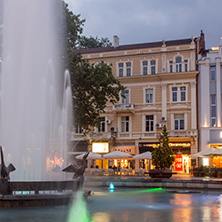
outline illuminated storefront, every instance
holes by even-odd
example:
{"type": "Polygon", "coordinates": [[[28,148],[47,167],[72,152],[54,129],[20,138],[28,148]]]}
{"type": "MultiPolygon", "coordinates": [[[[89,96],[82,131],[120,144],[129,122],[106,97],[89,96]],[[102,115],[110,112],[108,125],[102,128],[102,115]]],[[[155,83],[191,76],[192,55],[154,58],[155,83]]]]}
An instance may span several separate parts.
{"type": "MultiPolygon", "coordinates": [[[[109,152],[109,143],[107,142],[93,142],[92,145],[92,152],[95,153],[101,154],[105,154],[109,152]]],[[[90,167],[93,168],[108,168],[108,160],[92,160],[94,161],[90,161],[90,167]]]]}
{"type": "MultiPolygon", "coordinates": [[[[127,153],[131,155],[135,155],[136,153],[136,147],[134,143],[125,143],[119,144],[117,143],[116,145],[112,147],[112,152],[114,151],[118,151],[127,153]]],[[[122,169],[129,168],[135,169],[135,161],[132,157],[132,159],[116,159],[112,161],[110,161],[110,165],[120,166],[122,169]]]]}
{"type": "MultiPolygon", "coordinates": [[[[172,166],[172,170],[175,172],[182,173],[189,173],[190,168],[191,164],[191,157],[190,153],[191,143],[189,142],[185,142],[181,141],[183,142],[170,142],[169,144],[171,147],[173,151],[175,156],[175,160],[172,166]]],[[[158,147],[159,143],[160,142],[151,143],[141,142],[138,144],[139,148],[139,153],[147,152],[147,151],[151,152],[156,148],[158,147]]],[[[139,165],[140,168],[144,168],[148,169],[150,168],[152,169],[153,167],[150,162],[151,161],[145,160],[140,160],[139,165]],[[149,165],[150,163],[150,167],[149,165]]]]}

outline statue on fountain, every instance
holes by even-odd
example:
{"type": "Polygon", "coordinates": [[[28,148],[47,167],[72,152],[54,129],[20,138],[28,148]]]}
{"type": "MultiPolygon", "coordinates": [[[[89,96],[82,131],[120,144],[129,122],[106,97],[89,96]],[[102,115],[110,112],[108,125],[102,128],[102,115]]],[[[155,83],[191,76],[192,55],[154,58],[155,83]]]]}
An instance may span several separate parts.
{"type": "Polygon", "coordinates": [[[67,167],[61,171],[67,172],[74,173],[73,178],[74,179],[78,178],[83,179],[84,179],[84,174],[86,166],[86,160],[90,152],[91,151],[89,151],[85,153],[83,157],[83,162],[82,166],[78,166],[77,164],[72,164],[67,167]]]}
{"type": "Polygon", "coordinates": [[[1,179],[9,180],[10,178],[10,172],[12,172],[16,170],[16,169],[12,163],[9,164],[7,168],[4,161],[3,149],[2,151],[2,146],[0,146],[1,158],[1,162],[0,169],[1,179]]]}

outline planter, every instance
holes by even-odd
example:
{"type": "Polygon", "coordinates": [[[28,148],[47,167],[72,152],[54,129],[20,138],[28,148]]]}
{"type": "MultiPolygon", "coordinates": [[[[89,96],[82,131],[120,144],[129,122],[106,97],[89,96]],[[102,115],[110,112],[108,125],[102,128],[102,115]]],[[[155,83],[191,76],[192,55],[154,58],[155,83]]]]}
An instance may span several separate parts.
{"type": "Polygon", "coordinates": [[[152,178],[169,178],[171,177],[173,173],[172,174],[172,170],[168,169],[153,169],[149,171],[149,176],[152,178]]]}

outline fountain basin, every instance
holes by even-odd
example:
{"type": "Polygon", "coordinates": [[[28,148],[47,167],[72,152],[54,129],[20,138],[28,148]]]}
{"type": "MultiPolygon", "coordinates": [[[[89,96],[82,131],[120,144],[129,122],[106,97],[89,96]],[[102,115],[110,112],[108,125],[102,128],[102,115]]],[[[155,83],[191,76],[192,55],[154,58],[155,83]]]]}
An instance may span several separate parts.
{"type": "MultiPolygon", "coordinates": [[[[34,207],[53,206],[66,205],[70,203],[71,199],[75,196],[75,192],[82,187],[82,179],[76,179],[72,181],[49,181],[13,182],[1,179],[0,182],[0,208],[13,208],[34,207]]],[[[91,193],[90,191],[84,191],[84,197],[87,198],[91,193]]]]}

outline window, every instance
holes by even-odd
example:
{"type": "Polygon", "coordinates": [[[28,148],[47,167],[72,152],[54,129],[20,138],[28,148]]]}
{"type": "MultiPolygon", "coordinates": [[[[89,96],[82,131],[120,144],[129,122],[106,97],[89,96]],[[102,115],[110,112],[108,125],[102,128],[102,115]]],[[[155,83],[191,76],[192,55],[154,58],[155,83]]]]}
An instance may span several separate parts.
{"type": "Polygon", "coordinates": [[[216,67],[215,66],[211,66],[210,69],[210,77],[211,81],[216,81],[216,67]]]}
{"type": "Polygon", "coordinates": [[[172,102],[182,102],[186,101],[186,86],[183,86],[179,87],[172,87],[172,102]]]}
{"type": "Polygon", "coordinates": [[[146,96],[146,101],[144,102],[149,103],[153,103],[153,89],[146,89],[146,93],[145,98],[146,96]]]}
{"type": "Polygon", "coordinates": [[[176,72],[182,72],[182,61],[181,57],[177,57],[176,60],[176,72]]]}
{"type": "Polygon", "coordinates": [[[188,70],[188,60],[184,60],[184,71],[187,72],[188,70]]]}
{"type": "Polygon", "coordinates": [[[119,63],[118,65],[119,69],[119,77],[122,77],[123,76],[124,68],[124,64],[123,63],[119,63]]]}
{"type": "Polygon", "coordinates": [[[184,114],[175,114],[174,117],[175,130],[184,130],[185,129],[184,124],[184,114]]]}
{"type": "Polygon", "coordinates": [[[215,95],[211,95],[211,102],[210,100],[211,104],[211,127],[215,127],[216,125],[216,95],[214,94],[215,95]]]}
{"type": "Polygon", "coordinates": [[[180,87],[181,101],[186,101],[186,87],[182,86],[184,87],[180,87]]]}
{"type": "Polygon", "coordinates": [[[100,120],[100,125],[98,129],[98,132],[105,132],[105,117],[101,117],[99,118],[100,120]]]}
{"type": "Polygon", "coordinates": [[[172,87],[172,101],[175,102],[177,101],[177,87],[172,87]]]}
{"type": "Polygon", "coordinates": [[[75,129],[75,133],[78,134],[82,134],[83,133],[82,128],[79,128],[81,127],[77,124],[76,123],[75,129]]]}
{"type": "Polygon", "coordinates": [[[146,118],[145,122],[146,121],[145,125],[146,129],[145,128],[146,132],[150,132],[154,131],[154,116],[152,115],[148,115],[147,114],[146,118]]]}
{"type": "Polygon", "coordinates": [[[129,132],[129,116],[124,116],[122,117],[121,118],[121,132],[129,132]]]}
{"type": "Polygon", "coordinates": [[[131,62],[127,62],[126,65],[126,74],[127,76],[131,76],[131,62]]]}
{"type": "Polygon", "coordinates": [[[126,104],[124,103],[129,103],[129,90],[123,90],[121,94],[122,95],[121,99],[122,97],[121,103],[126,104]]]}
{"type": "Polygon", "coordinates": [[[173,72],[173,61],[169,61],[170,74],[171,73],[173,72]]]}
{"type": "Polygon", "coordinates": [[[156,74],[156,61],[154,60],[150,62],[151,64],[151,74],[156,74]]]}
{"type": "Polygon", "coordinates": [[[143,61],[142,63],[143,67],[143,75],[147,75],[148,73],[148,62],[147,61],[143,61]]]}

